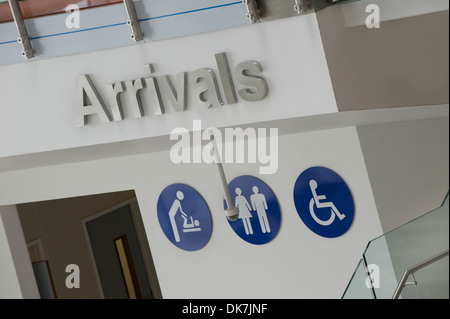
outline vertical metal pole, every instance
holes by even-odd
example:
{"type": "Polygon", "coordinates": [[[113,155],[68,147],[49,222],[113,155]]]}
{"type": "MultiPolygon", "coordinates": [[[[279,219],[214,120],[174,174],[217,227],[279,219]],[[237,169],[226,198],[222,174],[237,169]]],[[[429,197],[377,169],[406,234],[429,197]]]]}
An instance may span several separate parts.
{"type": "Polygon", "coordinates": [[[227,181],[225,175],[221,159],[218,152],[217,145],[214,138],[214,133],[213,135],[212,133],[210,138],[213,144],[214,148],[214,152],[218,170],[219,172],[222,184],[225,194],[225,198],[227,205],[227,209],[225,209],[225,214],[227,218],[231,221],[235,221],[238,218],[239,214],[239,210],[238,208],[234,206],[229,189],[227,181]]]}
{"type": "Polygon", "coordinates": [[[228,208],[232,208],[234,207],[230,192],[229,191],[228,184],[225,175],[222,163],[221,162],[217,162],[217,166],[221,180],[222,184],[225,194],[227,205],[228,208]]]}
{"type": "Polygon", "coordinates": [[[140,21],[137,15],[133,0],[123,0],[126,10],[128,17],[127,24],[131,26],[132,32],[131,37],[134,41],[138,42],[143,40],[143,34],[140,27],[140,21]]]}
{"type": "Polygon", "coordinates": [[[17,0],[8,0],[9,4],[19,35],[16,41],[22,45],[22,49],[21,53],[24,58],[29,59],[34,57],[34,51],[32,47],[25,23],[17,0]]]}

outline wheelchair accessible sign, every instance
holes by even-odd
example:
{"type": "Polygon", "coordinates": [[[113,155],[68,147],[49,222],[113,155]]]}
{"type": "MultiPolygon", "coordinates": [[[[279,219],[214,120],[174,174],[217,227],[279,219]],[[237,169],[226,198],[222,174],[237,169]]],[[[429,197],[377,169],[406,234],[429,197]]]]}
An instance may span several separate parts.
{"type": "Polygon", "coordinates": [[[330,238],[338,237],[344,234],[351,226],[354,216],[354,202],[350,191],[347,185],[339,175],[330,169],[323,167],[311,167],[302,172],[297,179],[294,188],[294,201],[297,212],[304,223],[311,231],[323,237],[330,238]]]}

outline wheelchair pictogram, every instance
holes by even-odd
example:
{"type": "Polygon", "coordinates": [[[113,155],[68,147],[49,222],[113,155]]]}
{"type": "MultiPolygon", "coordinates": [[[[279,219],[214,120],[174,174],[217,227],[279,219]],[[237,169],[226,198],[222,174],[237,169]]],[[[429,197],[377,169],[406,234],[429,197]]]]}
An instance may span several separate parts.
{"type": "Polygon", "coordinates": [[[351,192],[344,180],[335,172],[325,167],[316,166],[304,170],[297,178],[294,188],[294,201],[297,212],[304,224],[313,232],[323,237],[332,238],[338,237],[344,234],[350,227],[354,218],[354,204],[351,192]]]}
{"type": "Polygon", "coordinates": [[[321,200],[326,200],[326,195],[318,195],[316,191],[318,185],[315,180],[310,180],[309,184],[313,196],[310,201],[309,208],[311,215],[315,221],[319,224],[323,226],[327,226],[333,223],[336,215],[337,215],[340,220],[344,219],[345,215],[340,213],[336,207],[333,202],[324,202],[321,200]],[[330,219],[326,220],[319,219],[315,213],[314,206],[319,209],[330,208],[330,219]]]}

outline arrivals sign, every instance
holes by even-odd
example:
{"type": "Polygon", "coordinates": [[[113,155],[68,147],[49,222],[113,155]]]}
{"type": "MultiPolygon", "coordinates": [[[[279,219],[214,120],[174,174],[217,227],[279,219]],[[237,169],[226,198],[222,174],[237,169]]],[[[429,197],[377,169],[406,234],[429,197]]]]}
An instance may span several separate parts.
{"type": "Polygon", "coordinates": [[[86,73],[76,77],[76,126],[81,127],[87,124],[89,116],[97,116],[101,122],[122,121],[124,116],[122,101],[125,100],[135,119],[144,117],[144,109],[142,103],[142,95],[145,94],[148,98],[148,103],[155,116],[165,113],[165,108],[169,107],[176,112],[184,112],[187,108],[187,94],[195,97],[193,106],[202,110],[227,104],[234,104],[238,102],[238,96],[245,101],[254,102],[264,99],[268,93],[268,86],[266,81],[262,76],[263,69],[258,62],[250,60],[239,63],[231,71],[226,53],[217,53],[215,57],[221,84],[225,99],[222,98],[216,73],[210,68],[202,68],[189,72],[181,72],[175,75],[175,81],[168,75],[154,75],[154,69],[152,64],[145,65],[150,76],[146,77],[123,81],[105,85],[108,96],[109,108],[99,94],[96,86],[86,73]],[[234,81],[239,82],[239,89],[235,86],[234,81]]]}

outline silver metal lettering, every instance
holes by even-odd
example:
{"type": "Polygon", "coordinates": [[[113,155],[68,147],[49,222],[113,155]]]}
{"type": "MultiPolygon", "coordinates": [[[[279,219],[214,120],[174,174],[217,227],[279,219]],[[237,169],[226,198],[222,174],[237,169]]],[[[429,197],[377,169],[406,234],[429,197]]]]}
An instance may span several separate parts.
{"type": "Polygon", "coordinates": [[[86,125],[88,121],[86,116],[96,114],[102,122],[110,122],[111,118],[104,104],[95,87],[90,79],[88,75],[83,74],[76,77],[76,95],[75,99],[76,109],[76,126],[79,127],[86,125]]]}
{"type": "Polygon", "coordinates": [[[236,93],[233,82],[226,53],[215,54],[216,61],[218,68],[220,77],[224,91],[226,103],[229,104],[233,104],[237,103],[237,98],[236,93]]]}
{"type": "Polygon", "coordinates": [[[217,106],[224,105],[220,95],[218,84],[216,77],[214,73],[211,69],[207,68],[203,68],[194,71],[190,73],[190,78],[194,84],[194,86],[192,90],[193,94],[196,98],[196,106],[201,109],[206,109],[212,106],[217,106]]]}
{"type": "Polygon", "coordinates": [[[238,93],[241,98],[247,101],[252,101],[250,102],[258,101],[263,99],[267,96],[268,92],[268,87],[267,83],[264,78],[253,75],[259,73],[263,71],[261,66],[258,62],[254,61],[245,61],[238,64],[235,69],[235,77],[238,82],[243,85],[255,88],[253,89],[247,88],[238,90],[238,93]]]}
{"type": "Polygon", "coordinates": [[[120,121],[124,119],[124,115],[123,112],[119,95],[120,93],[124,92],[124,87],[122,82],[116,82],[118,83],[110,84],[106,85],[106,87],[108,94],[113,116],[114,121],[120,121]]]}
{"type": "Polygon", "coordinates": [[[76,78],[76,126],[83,126],[87,124],[89,115],[97,115],[102,122],[119,121],[123,120],[128,113],[123,109],[125,101],[122,93],[125,93],[130,111],[134,118],[140,118],[144,116],[144,106],[147,113],[149,107],[154,115],[165,114],[164,105],[170,104],[171,108],[176,112],[186,111],[189,102],[195,107],[205,110],[213,106],[217,107],[225,104],[220,94],[224,94],[226,103],[233,104],[238,102],[238,95],[245,101],[258,101],[264,99],[268,93],[268,86],[266,81],[260,74],[264,71],[257,61],[245,61],[238,64],[232,72],[225,52],[214,54],[221,81],[222,93],[216,75],[211,68],[202,68],[189,72],[181,72],[175,75],[173,80],[171,75],[153,76],[154,69],[152,64],[143,64],[148,77],[143,77],[133,80],[123,81],[105,85],[107,96],[111,106],[111,114],[105,106],[95,87],[87,75],[81,75],[76,78]]]}
{"type": "Polygon", "coordinates": [[[149,102],[148,102],[152,109],[154,115],[160,115],[164,113],[164,109],[162,103],[161,96],[156,78],[152,77],[153,78],[145,78],[145,81],[147,89],[145,93],[149,93],[145,95],[150,97],[149,98],[149,102]]]}
{"type": "Polygon", "coordinates": [[[139,118],[143,116],[144,114],[140,97],[139,92],[144,87],[143,80],[140,78],[133,81],[127,81],[125,82],[127,89],[129,93],[129,99],[131,106],[133,115],[135,118],[139,118]]]}
{"type": "Polygon", "coordinates": [[[174,86],[169,76],[167,75],[158,77],[158,83],[161,94],[169,103],[176,112],[180,112],[186,110],[187,106],[187,72],[183,72],[176,75],[177,90],[174,86]]]}
{"type": "MultiPolygon", "coordinates": [[[[164,108],[162,102],[159,86],[157,81],[155,77],[149,77],[144,79],[145,83],[147,89],[143,91],[141,96],[142,100],[146,102],[145,104],[150,106],[154,115],[160,115],[164,113],[164,108]]],[[[144,67],[149,74],[153,74],[154,70],[153,64],[144,64],[144,67]]]]}

